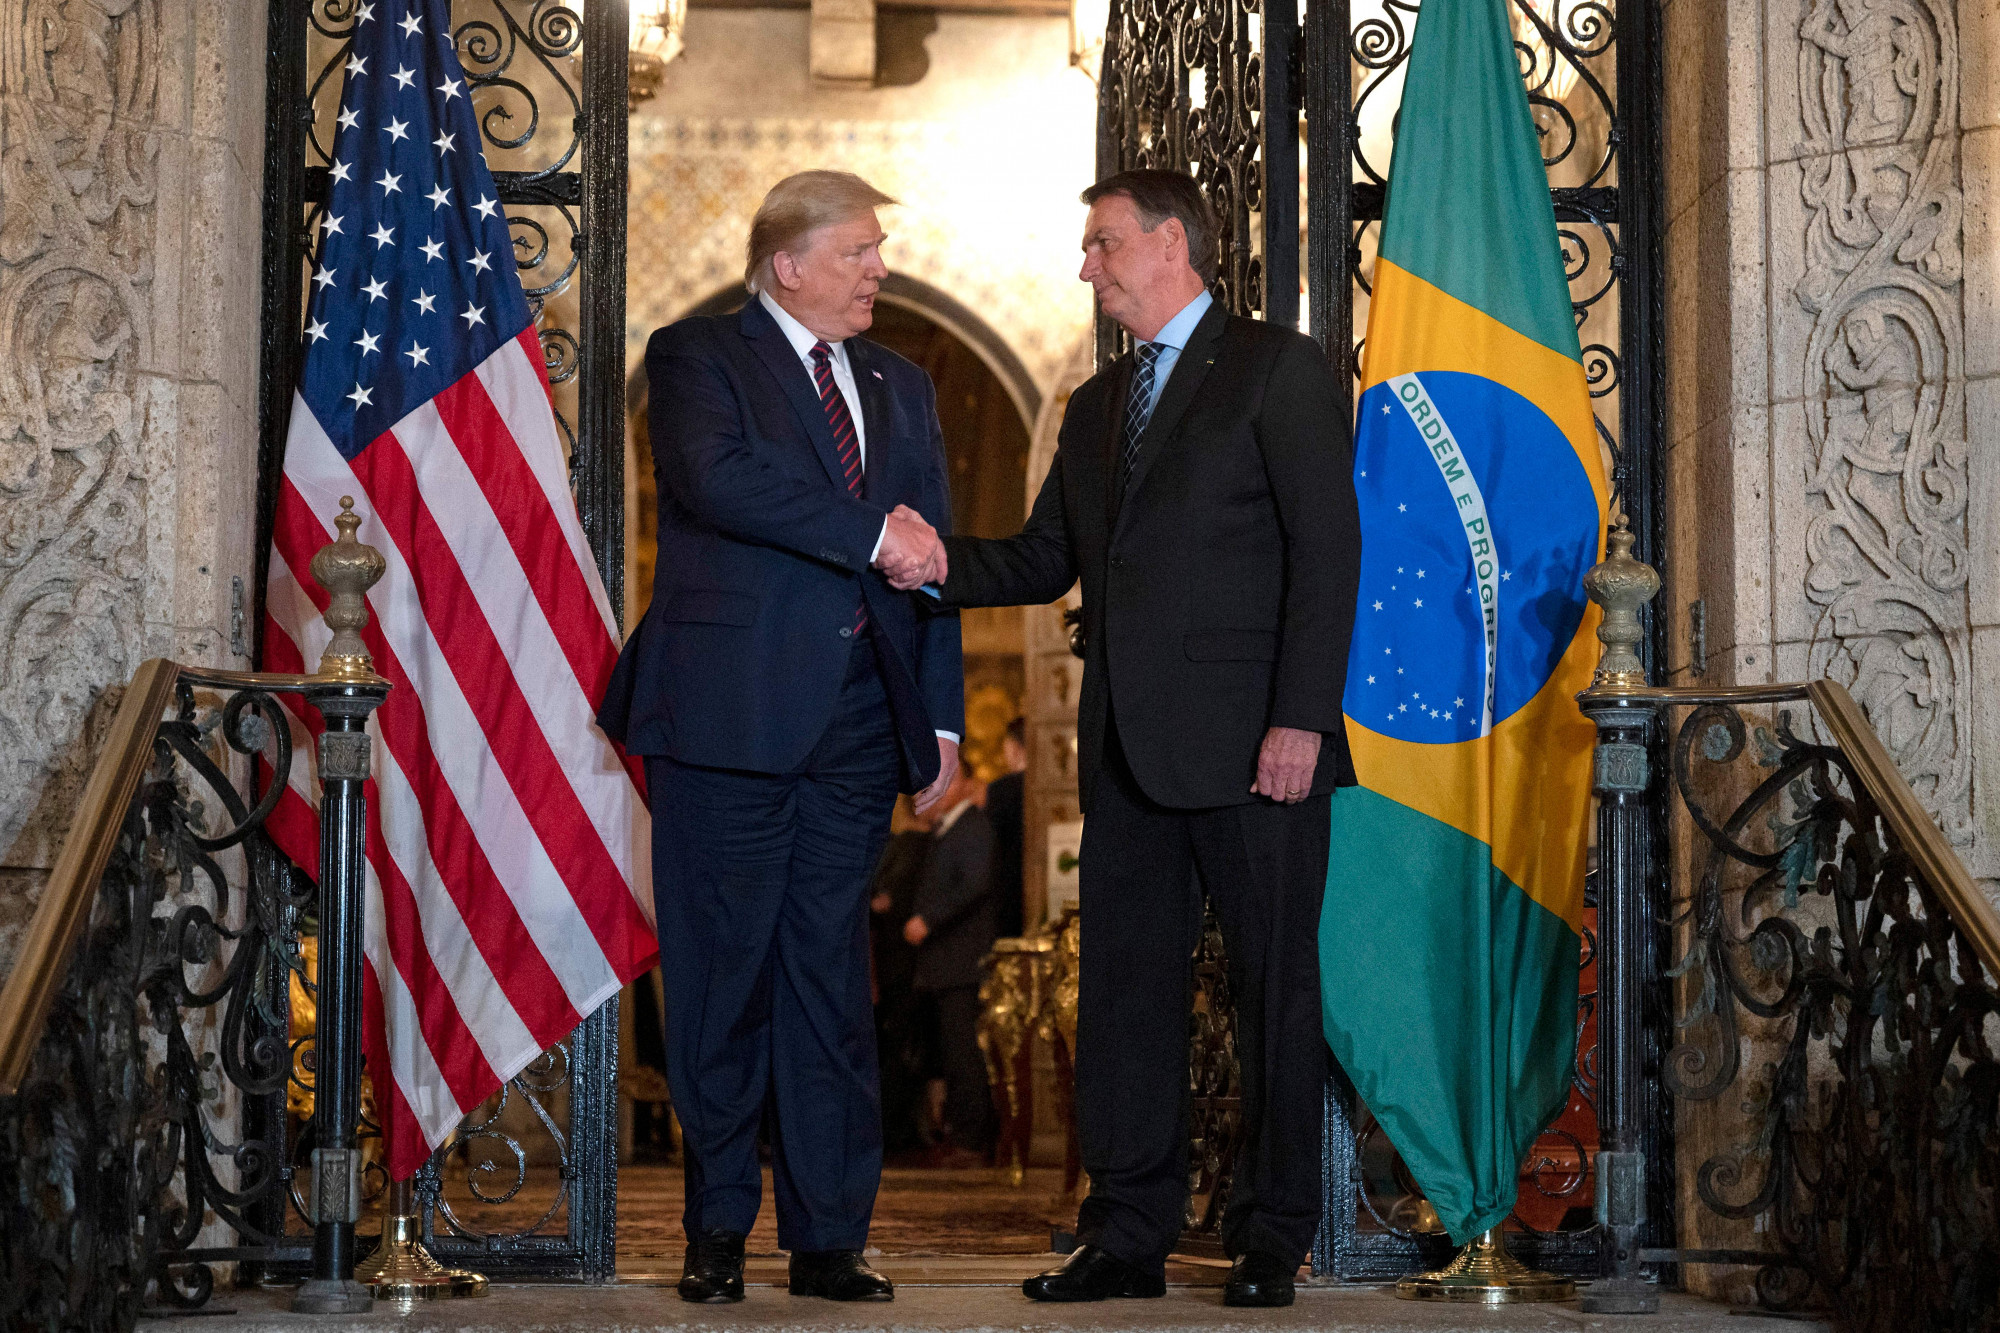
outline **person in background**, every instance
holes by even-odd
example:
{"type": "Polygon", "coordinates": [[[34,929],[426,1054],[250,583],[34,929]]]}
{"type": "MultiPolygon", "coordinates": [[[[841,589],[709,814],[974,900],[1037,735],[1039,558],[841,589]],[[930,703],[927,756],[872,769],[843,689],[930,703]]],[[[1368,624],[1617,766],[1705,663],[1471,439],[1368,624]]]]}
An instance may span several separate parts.
{"type": "Polygon", "coordinates": [[[883,1141],[885,1154],[905,1153],[921,1147],[920,1122],[925,1088],[928,1044],[913,983],[918,951],[903,937],[903,925],[913,913],[916,893],[922,879],[933,841],[931,816],[909,814],[906,801],[898,808],[895,826],[877,869],[869,904],[874,961],[876,1036],[881,1075],[883,1141]]]}
{"type": "Polygon", "coordinates": [[[939,1165],[977,1165],[991,1143],[993,1112],[984,1059],[977,1042],[981,961],[995,940],[992,870],[993,834],[985,811],[978,806],[979,786],[968,764],[961,760],[958,775],[944,797],[934,830],[930,854],[915,897],[913,913],[903,925],[904,939],[918,949],[914,982],[917,993],[930,996],[936,1012],[940,1052],[946,1080],[945,1119],[949,1131],[940,1146],[939,1165]]]}
{"type": "Polygon", "coordinates": [[[1024,719],[1018,717],[1009,722],[1001,745],[1006,772],[988,784],[985,808],[993,833],[992,879],[996,938],[1019,937],[1024,930],[1023,877],[1024,817],[1024,785],[1027,760],[1024,719]]]}

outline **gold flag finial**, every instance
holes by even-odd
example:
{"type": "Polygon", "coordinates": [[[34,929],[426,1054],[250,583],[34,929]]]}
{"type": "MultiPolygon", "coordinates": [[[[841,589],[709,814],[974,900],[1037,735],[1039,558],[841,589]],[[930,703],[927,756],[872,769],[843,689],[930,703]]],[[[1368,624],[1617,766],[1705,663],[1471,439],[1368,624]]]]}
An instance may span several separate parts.
{"type": "Polygon", "coordinates": [[[369,622],[365,594],[386,573],[386,560],[379,551],[355,538],[362,518],[353,512],[353,497],[342,496],[342,512],[333,520],[340,536],[324,546],[312,557],[310,574],[330,596],[324,618],[333,635],[319,663],[319,676],[346,683],[381,683],[381,678],[373,671],[372,658],[359,632],[369,622]]]}

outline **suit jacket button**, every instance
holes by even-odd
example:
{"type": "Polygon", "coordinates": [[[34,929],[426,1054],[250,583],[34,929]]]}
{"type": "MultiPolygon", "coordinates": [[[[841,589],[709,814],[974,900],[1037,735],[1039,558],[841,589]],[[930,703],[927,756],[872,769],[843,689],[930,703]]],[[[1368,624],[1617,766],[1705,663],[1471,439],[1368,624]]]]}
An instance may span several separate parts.
{"type": "Polygon", "coordinates": [[[852,637],[853,631],[851,627],[849,628],[842,628],[839,632],[840,636],[844,638],[852,637]]]}

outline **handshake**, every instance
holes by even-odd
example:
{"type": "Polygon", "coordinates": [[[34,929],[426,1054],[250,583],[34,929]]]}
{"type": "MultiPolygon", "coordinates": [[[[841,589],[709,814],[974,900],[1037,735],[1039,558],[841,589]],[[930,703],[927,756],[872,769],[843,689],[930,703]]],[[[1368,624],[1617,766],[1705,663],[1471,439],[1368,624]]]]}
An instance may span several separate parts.
{"type": "Polygon", "coordinates": [[[908,505],[898,505],[888,517],[873,564],[898,591],[912,591],[925,584],[942,585],[947,577],[947,559],[945,549],[935,529],[908,505]]]}

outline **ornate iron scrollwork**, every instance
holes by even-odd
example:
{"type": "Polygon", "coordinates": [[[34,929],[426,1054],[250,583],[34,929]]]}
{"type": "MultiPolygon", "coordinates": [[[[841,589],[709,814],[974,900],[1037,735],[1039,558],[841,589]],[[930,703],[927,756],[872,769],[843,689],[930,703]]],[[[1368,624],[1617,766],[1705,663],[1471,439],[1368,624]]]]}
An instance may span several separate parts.
{"type": "Polygon", "coordinates": [[[299,946],[299,926],[315,914],[318,890],[272,845],[262,825],[284,787],[293,757],[286,715],[270,693],[246,689],[211,707],[182,680],[175,715],[158,724],[152,758],[99,884],[86,941],[72,960],[21,1094],[0,1108],[0,1270],[0,1324],[130,1328],[143,1293],[166,1307],[199,1307],[214,1290],[213,1264],[280,1244],[269,1219],[281,1212],[292,1177],[282,1105],[296,1066],[287,1026],[291,987],[316,988],[299,946]],[[240,793],[223,765],[260,759],[271,781],[255,804],[240,793]]]}
{"type": "MultiPolygon", "coordinates": [[[[2000,1229],[1991,1184],[2000,1177],[2000,990],[1890,827],[1843,750],[1799,735],[1787,710],[1771,726],[1752,724],[1732,702],[1695,707],[1674,736],[1672,777],[1698,838],[1691,892],[1675,906],[1680,1039],[1663,1071],[1676,1097],[1713,1106],[1722,1143],[1696,1169],[1693,1188],[1701,1206],[1716,1217],[1742,1223],[1748,1251],[1759,1231],[1783,1248],[1764,1256],[1754,1284],[1767,1307],[1796,1310],[1816,1292],[1839,1310],[1843,1327],[1865,1330],[1988,1328],[2000,1293],[2000,1229]],[[1751,1034],[1775,1059],[1746,1068],[1741,1052],[1751,1034]]],[[[1803,688],[1777,699],[1805,700],[1803,688]]]]}

